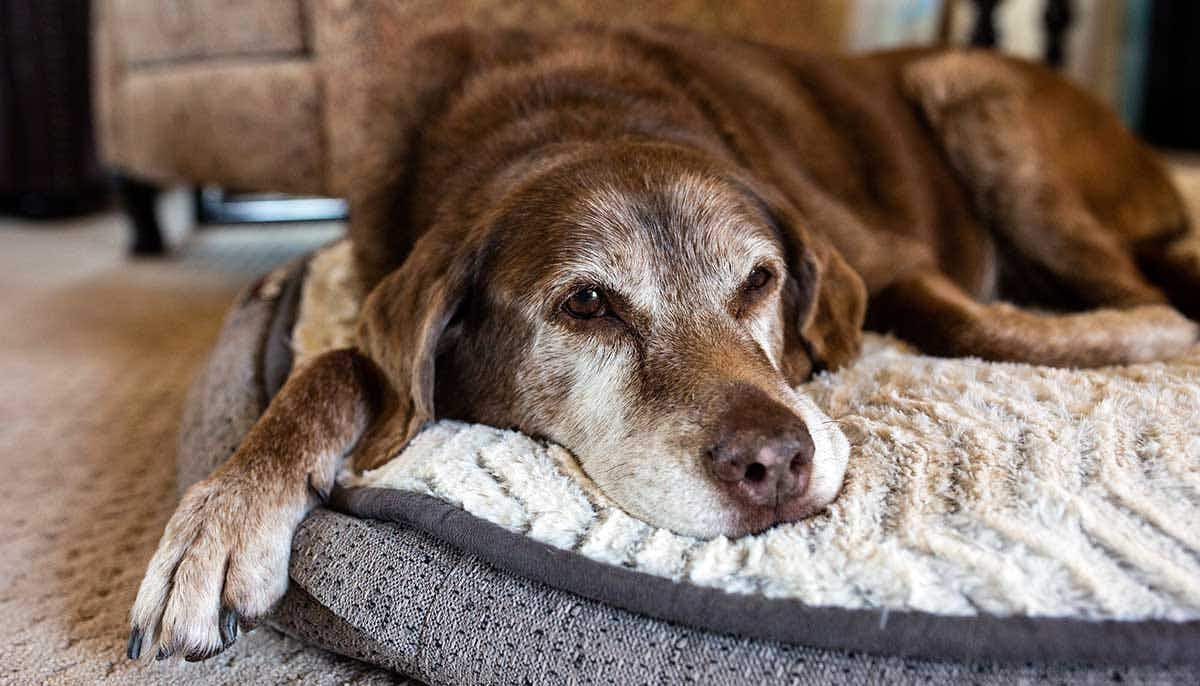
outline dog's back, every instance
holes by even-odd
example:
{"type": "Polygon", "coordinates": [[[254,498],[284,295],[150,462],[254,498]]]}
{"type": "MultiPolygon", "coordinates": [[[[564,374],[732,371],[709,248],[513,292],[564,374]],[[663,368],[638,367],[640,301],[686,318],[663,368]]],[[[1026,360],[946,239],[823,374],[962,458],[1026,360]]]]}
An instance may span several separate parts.
{"type": "MultiPolygon", "coordinates": [[[[354,192],[352,233],[364,275],[375,280],[400,264],[416,239],[440,221],[467,227],[497,202],[519,176],[588,145],[608,145],[633,139],[666,141],[694,147],[745,169],[782,194],[849,262],[875,295],[906,274],[934,268],[976,299],[1010,298],[1050,306],[1100,305],[1091,293],[1080,293],[1035,256],[1053,242],[1044,235],[997,234],[999,195],[1038,195],[1037,180],[1014,181],[1016,166],[1054,166],[1057,177],[1048,183],[1068,188],[1122,240],[1149,247],[1138,259],[1167,279],[1180,267],[1154,247],[1186,229],[1184,208],[1157,159],[1102,106],[1048,70],[1031,64],[980,54],[958,54],[970,67],[939,65],[940,50],[902,50],[855,58],[795,51],[665,27],[618,29],[585,26],[553,33],[459,29],[431,36],[409,51],[408,70],[417,76],[394,128],[404,134],[378,143],[394,161],[370,169],[354,192]],[[1020,91],[1021,113],[997,114],[986,106],[961,108],[978,130],[965,141],[932,125],[928,92],[940,90],[965,102],[991,100],[988,83],[1020,91]],[[984,160],[1008,151],[1004,164],[968,164],[963,157],[984,160]]],[[[1032,225],[1029,217],[1007,217],[1004,223],[1032,225]]]]}
{"type": "Polygon", "coordinates": [[[927,259],[927,244],[949,255],[947,262],[966,275],[980,256],[963,252],[979,235],[942,237],[944,227],[971,232],[966,197],[923,130],[915,109],[901,97],[891,73],[868,62],[792,52],[730,39],[703,37],[669,28],[619,30],[585,27],[551,34],[460,29],[426,38],[405,62],[417,78],[396,123],[405,134],[377,142],[394,161],[386,165],[373,160],[355,190],[353,233],[364,274],[375,280],[400,264],[416,238],[443,220],[466,226],[497,201],[517,175],[583,144],[605,145],[633,139],[665,141],[694,147],[753,172],[795,202],[852,207],[864,221],[829,236],[870,285],[886,283],[903,261],[927,259]],[[380,204],[378,186],[388,184],[397,196],[380,204]],[[528,168],[512,164],[515,157],[528,160],[528,168]]]}

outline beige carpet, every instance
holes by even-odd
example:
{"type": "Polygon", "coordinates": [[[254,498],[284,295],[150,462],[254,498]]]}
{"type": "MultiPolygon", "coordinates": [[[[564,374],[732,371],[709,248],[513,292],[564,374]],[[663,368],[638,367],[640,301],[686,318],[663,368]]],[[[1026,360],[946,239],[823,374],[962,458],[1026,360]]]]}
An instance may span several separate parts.
{"type": "Polygon", "coordinates": [[[170,661],[139,668],[124,659],[128,608],[141,575],[174,504],[174,442],[182,395],[196,366],[214,340],[223,312],[239,285],[269,267],[330,237],[332,227],[216,231],[191,240],[180,258],[158,262],[129,262],[121,256],[125,237],[118,217],[105,216],[59,225],[31,225],[0,219],[0,684],[294,684],[380,684],[406,681],[357,662],[311,649],[266,627],[255,631],[218,658],[199,664],[170,661]]]}

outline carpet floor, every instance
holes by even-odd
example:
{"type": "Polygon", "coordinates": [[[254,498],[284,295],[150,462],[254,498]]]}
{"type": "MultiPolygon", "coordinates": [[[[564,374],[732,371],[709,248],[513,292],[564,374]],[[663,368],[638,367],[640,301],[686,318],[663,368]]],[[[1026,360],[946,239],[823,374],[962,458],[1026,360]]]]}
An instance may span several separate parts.
{"type": "Polygon", "coordinates": [[[141,576],[175,502],[173,454],[182,398],[192,375],[214,341],[224,311],[239,287],[265,270],[336,235],[337,225],[217,230],[192,235],[172,259],[133,261],[123,257],[124,224],[118,215],[103,215],[49,226],[0,220],[0,684],[406,684],[405,680],[359,662],[310,648],[267,627],[256,630],[219,657],[197,665],[173,660],[140,667],[124,659],[128,610],[141,576]]]}

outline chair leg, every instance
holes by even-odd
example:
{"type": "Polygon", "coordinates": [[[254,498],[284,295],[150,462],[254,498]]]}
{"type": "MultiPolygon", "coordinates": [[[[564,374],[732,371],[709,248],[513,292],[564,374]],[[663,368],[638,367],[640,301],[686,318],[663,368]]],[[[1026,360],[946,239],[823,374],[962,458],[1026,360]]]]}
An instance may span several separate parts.
{"type": "Polygon", "coordinates": [[[1073,21],[1073,9],[1071,0],[1048,0],[1043,15],[1044,27],[1046,34],[1044,58],[1048,65],[1057,69],[1063,66],[1067,58],[1066,49],[1066,34],[1073,21]]]}
{"type": "Polygon", "coordinates": [[[116,186],[132,229],[132,240],[130,246],[130,254],[137,256],[160,256],[165,254],[166,248],[161,226],[157,218],[156,203],[160,190],[157,186],[142,180],[119,174],[116,178],[116,186]]]}
{"type": "Polygon", "coordinates": [[[991,48],[997,45],[1000,37],[995,22],[995,11],[1002,0],[975,0],[976,10],[976,19],[970,38],[971,46],[991,48]]]}

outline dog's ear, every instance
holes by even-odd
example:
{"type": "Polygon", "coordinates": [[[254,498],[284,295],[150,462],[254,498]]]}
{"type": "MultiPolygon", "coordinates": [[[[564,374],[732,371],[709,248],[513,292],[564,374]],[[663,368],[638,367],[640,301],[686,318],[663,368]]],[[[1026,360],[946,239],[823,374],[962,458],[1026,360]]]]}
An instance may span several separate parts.
{"type": "Polygon", "coordinates": [[[828,240],[815,232],[808,231],[801,216],[783,201],[769,202],[772,217],[787,252],[789,279],[784,285],[783,298],[787,325],[784,334],[783,372],[793,385],[806,381],[814,371],[838,369],[853,360],[860,353],[867,302],[867,291],[863,280],[828,240]]]}
{"type": "Polygon", "coordinates": [[[358,346],[380,369],[387,385],[382,395],[381,414],[355,450],[356,469],[374,468],[391,459],[427,424],[436,418],[434,403],[436,363],[447,328],[463,301],[473,279],[476,251],[466,249],[466,243],[441,240],[435,235],[417,243],[403,266],[384,278],[372,291],[363,305],[358,332],[358,346]]]}
{"type": "MultiPolygon", "coordinates": [[[[861,278],[834,247],[819,238],[803,258],[807,263],[806,272],[811,275],[808,290],[816,294],[807,298],[808,304],[799,303],[801,314],[800,336],[806,345],[805,356],[811,358],[808,373],[822,369],[836,370],[852,361],[860,353],[867,302],[866,288],[861,278]]],[[[784,352],[789,358],[800,351],[791,350],[784,352]]],[[[799,383],[803,378],[792,380],[799,383]]]]}

